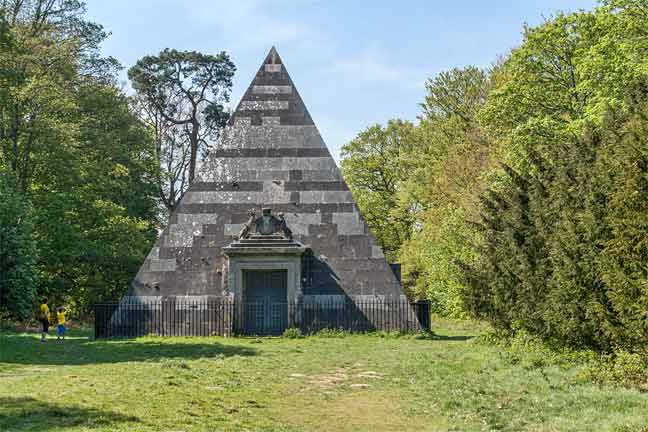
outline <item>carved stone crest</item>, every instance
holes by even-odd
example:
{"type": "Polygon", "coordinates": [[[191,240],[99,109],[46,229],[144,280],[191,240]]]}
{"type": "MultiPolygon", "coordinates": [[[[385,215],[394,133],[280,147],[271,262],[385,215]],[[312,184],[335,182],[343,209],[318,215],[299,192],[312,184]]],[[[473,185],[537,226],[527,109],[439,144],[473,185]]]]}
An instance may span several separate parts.
{"type": "Polygon", "coordinates": [[[287,226],[283,213],[279,213],[277,216],[273,215],[270,208],[263,208],[261,217],[256,217],[254,212],[250,212],[250,217],[247,223],[244,225],[239,233],[239,239],[246,239],[252,234],[263,235],[261,236],[281,234],[284,238],[292,240],[293,236],[292,231],[287,226]]]}
{"type": "Polygon", "coordinates": [[[271,214],[271,208],[262,208],[262,216],[255,221],[256,229],[257,234],[266,235],[270,235],[274,234],[278,232],[277,228],[279,224],[278,218],[271,214]]]}

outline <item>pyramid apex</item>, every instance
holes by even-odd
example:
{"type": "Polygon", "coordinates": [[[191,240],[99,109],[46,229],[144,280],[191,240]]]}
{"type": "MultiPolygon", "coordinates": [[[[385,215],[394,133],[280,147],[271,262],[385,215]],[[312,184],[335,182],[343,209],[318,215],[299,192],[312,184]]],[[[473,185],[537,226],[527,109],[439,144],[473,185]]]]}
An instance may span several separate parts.
{"type": "Polygon", "coordinates": [[[282,64],[282,62],[277,50],[275,46],[273,45],[267,55],[263,64],[264,65],[270,64],[271,65],[278,64],[282,64]]]}
{"type": "Polygon", "coordinates": [[[279,55],[274,44],[269,51],[241,100],[230,120],[230,124],[234,124],[239,120],[245,123],[249,121],[251,125],[256,126],[263,124],[265,118],[266,123],[274,122],[283,125],[314,125],[312,120],[293,82],[288,73],[285,65],[279,55]]]}

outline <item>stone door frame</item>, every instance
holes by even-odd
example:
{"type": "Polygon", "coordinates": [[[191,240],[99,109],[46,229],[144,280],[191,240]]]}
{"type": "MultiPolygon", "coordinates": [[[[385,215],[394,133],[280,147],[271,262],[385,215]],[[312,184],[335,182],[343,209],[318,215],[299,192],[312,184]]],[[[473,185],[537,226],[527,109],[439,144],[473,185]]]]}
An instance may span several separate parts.
{"type": "Polygon", "coordinates": [[[299,255],[287,256],[229,256],[228,277],[228,286],[234,297],[235,302],[240,302],[245,301],[244,294],[243,270],[287,270],[287,295],[286,302],[291,303],[298,301],[303,294],[301,287],[301,258],[299,255]]]}
{"type": "Polygon", "coordinates": [[[233,296],[235,305],[239,305],[235,311],[237,318],[236,330],[240,332],[244,330],[245,318],[245,311],[243,305],[245,298],[243,275],[244,270],[260,271],[267,270],[286,270],[287,294],[286,303],[289,311],[288,316],[288,327],[294,325],[296,318],[293,313],[296,308],[288,306],[298,303],[303,296],[301,280],[301,254],[287,255],[248,255],[228,254],[229,263],[227,276],[229,289],[233,296]]]}

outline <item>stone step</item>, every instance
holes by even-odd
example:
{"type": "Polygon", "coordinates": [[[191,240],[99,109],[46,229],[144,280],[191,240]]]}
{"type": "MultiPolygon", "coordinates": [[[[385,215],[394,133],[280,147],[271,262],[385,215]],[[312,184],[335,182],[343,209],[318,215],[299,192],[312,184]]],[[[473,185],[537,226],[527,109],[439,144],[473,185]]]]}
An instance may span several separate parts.
{"type": "Polygon", "coordinates": [[[290,242],[287,243],[283,242],[257,242],[253,243],[239,243],[232,246],[239,247],[247,248],[262,247],[272,248],[275,247],[299,247],[299,244],[290,242]]]}
{"type": "Polygon", "coordinates": [[[269,238],[247,239],[242,239],[238,241],[241,243],[256,243],[260,242],[287,243],[293,243],[293,241],[281,237],[279,238],[269,238]]]}
{"type": "Polygon", "coordinates": [[[249,240],[254,240],[261,239],[265,240],[270,239],[274,240],[275,239],[283,240],[284,238],[283,236],[279,235],[265,235],[251,234],[248,238],[244,239],[242,239],[242,241],[249,240]]]}

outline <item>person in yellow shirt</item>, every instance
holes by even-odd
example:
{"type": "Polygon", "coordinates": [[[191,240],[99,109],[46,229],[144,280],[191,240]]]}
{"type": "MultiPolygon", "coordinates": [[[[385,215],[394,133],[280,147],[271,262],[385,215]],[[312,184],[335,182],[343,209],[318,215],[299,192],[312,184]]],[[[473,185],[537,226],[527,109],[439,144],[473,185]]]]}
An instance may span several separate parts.
{"type": "Polygon", "coordinates": [[[47,305],[48,299],[43,297],[42,302],[39,308],[39,320],[42,325],[41,342],[45,342],[46,340],[49,329],[50,312],[48,304],[47,305]]]}
{"type": "Polygon", "coordinates": [[[59,339],[63,339],[64,341],[66,328],[65,325],[66,321],[65,312],[65,308],[60,306],[57,310],[57,340],[59,339]]]}

